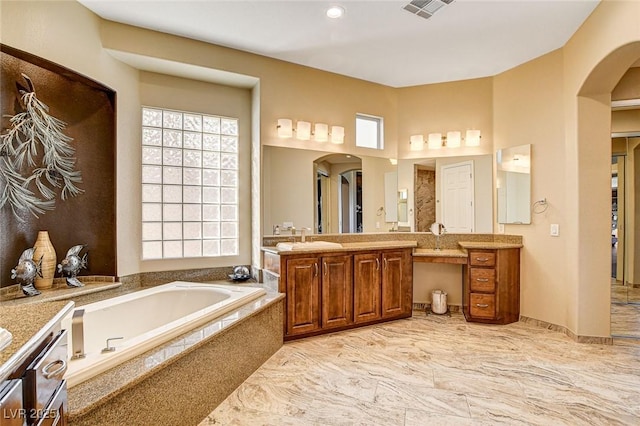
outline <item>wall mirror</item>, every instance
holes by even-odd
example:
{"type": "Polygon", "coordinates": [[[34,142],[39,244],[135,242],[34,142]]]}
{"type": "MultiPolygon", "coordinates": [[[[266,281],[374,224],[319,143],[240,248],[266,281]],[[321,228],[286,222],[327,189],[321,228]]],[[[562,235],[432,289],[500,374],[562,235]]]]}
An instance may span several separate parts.
{"type": "Polygon", "coordinates": [[[496,156],[497,216],[498,223],[505,224],[531,224],[531,144],[497,150],[496,156]]]}
{"type": "Polygon", "coordinates": [[[406,220],[399,219],[399,226],[409,226],[413,232],[429,232],[433,222],[443,223],[449,233],[493,233],[493,155],[485,155],[456,156],[432,158],[406,159],[398,161],[398,184],[400,188],[406,188],[406,220]]]}
{"type": "Polygon", "coordinates": [[[275,225],[282,227],[284,223],[291,223],[297,229],[307,228],[314,233],[330,234],[364,232],[384,232],[392,228],[397,220],[393,214],[396,204],[397,185],[395,175],[397,168],[386,158],[360,155],[334,154],[318,151],[270,146],[263,146],[262,179],[263,198],[262,203],[263,221],[262,226],[266,234],[272,234],[275,225]],[[385,183],[393,188],[393,208],[386,207],[386,198],[385,183]]]}

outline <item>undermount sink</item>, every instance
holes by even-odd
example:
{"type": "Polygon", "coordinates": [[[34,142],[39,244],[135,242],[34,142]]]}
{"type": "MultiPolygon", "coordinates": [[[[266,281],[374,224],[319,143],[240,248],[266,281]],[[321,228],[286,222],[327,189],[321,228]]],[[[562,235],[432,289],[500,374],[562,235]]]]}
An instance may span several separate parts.
{"type": "Polygon", "coordinates": [[[276,248],[280,250],[308,250],[329,249],[342,248],[342,244],[334,242],[320,241],[308,241],[306,242],[281,242],[276,245],[276,248]]]}

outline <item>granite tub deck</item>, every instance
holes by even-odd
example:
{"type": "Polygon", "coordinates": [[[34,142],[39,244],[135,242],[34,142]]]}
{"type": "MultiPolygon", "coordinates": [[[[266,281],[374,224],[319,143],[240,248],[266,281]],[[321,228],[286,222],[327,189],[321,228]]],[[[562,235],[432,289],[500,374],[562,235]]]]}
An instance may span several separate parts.
{"type": "Polygon", "coordinates": [[[149,424],[156,420],[165,425],[197,424],[274,353],[283,345],[283,294],[268,292],[265,296],[157,347],[93,378],[69,389],[69,419],[71,424],[78,425],[149,424]]]}
{"type": "Polygon", "coordinates": [[[53,327],[56,322],[73,309],[73,302],[65,301],[57,301],[34,304],[26,304],[7,306],[3,302],[0,306],[0,327],[7,329],[12,335],[12,342],[0,352],[0,381],[9,377],[22,363],[29,355],[34,346],[41,340],[40,335],[47,330],[53,327]]]}

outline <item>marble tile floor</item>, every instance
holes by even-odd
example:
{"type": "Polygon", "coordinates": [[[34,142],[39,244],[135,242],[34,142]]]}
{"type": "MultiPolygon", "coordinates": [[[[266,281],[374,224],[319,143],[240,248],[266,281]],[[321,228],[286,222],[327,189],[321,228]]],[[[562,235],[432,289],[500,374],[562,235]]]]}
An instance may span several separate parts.
{"type": "Polygon", "coordinates": [[[621,285],[623,284],[612,279],[611,286],[611,332],[613,336],[622,336],[636,338],[640,338],[640,288],[621,285]]]}
{"type": "Polygon", "coordinates": [[[618,282],[612,282],[611,292],[612,302],[615,303],[636,303],[640,304],[640,288],[629,286],[625,286],[618,282]]]}
{"type": "Polygon", "coordinates": [[[203,421],[199,426],[222,425],[472,425],[640,425],[640,345],[626,341],[610,345],[580,344],[560,333],[520,322],[503,326],[467,323],[459,312],[449,316],[426,316],[424,312],[415,312],[412,318],[287,343],[240,386],[203,421]]]}

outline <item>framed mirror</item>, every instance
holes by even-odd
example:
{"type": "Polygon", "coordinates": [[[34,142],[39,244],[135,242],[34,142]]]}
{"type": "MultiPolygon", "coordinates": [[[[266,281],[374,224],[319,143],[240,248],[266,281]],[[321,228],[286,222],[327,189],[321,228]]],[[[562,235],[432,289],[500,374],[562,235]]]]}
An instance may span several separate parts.
{"type": "Polygon", "coordinates": [[[497,198],[497,221],[501,224],[531,224],[531,144],[497,150],[496,156],[496,171],[497,178],[496,182],[497,198]]]}

